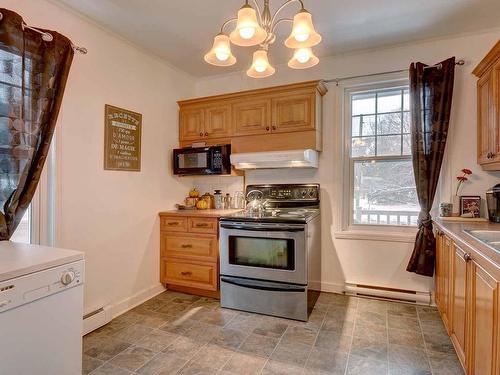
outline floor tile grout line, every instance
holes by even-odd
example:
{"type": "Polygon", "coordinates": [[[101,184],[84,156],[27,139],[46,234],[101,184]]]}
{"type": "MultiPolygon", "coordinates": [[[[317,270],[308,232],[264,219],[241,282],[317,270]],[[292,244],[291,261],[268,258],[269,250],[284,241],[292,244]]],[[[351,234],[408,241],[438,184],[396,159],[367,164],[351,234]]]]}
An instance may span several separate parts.
{"type": "Polygon", "coordinates": [[[287,325],[287,327],[278,340],[277,344],[276,345],[271,353],[264,364],[259,374],[261,374],[267,364],[270,360],[272,356],[278,347],[286,333],[288,331],[289,325],[287,325]]]}
{"type": "Polygon", "coordinates": [[[302,372],[304,372],[306,371],[306,367],[310,358],[312,352],[314,348],[318,338],[320,332],[325,322],[328,311],[330,307],[331,301],[330,302],[328,305],[327,310],[324,315],[321,323],[319,327],[315,336],[315,338],[310,349],[305,362],[304,363],[302,372]]]}
{"type": "Polygon", "coordinates": [[[434,374],[434,370],[432,366],[432,364],[430,360],[428,346],[427,348],[427,343],[423,330],[422,323],[419,310],[420,309],[416,308],[417,312],[417,317],[420,329],[420,330],[424,344],[424,349],[425,355],[427,359],[429,367],[431,371],[431,374],[434,374]]]}
{"type": "Polygon", "coordinates": [[[346,366],[344,372],[345,375],[349,374],[348,373],[349,361],[351,357],[352,347],[354,339],[354,333],[356,326],[358,315],[357,315],[359,303],[359,299],[355,297],[352,297],[348,296],[349,300],[351,298],[356,298],[357,303],[356,304],[354,315],[353,329],[351,333],[351,340],[347,356],[346,366]]]}

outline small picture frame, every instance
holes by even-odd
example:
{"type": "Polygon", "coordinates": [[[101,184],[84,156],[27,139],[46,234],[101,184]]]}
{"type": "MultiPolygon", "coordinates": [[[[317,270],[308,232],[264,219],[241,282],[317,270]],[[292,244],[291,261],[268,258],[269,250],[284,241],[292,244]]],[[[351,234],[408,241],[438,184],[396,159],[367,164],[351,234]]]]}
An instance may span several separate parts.
{"type": "Polygon", "coordinates": [[[461,216],[465,214],[471,214],[471,217],[475,218],[479,218],[480,216],[481,198],[480,196],[461,196],[460,199],[460,214],[461,216]]]}

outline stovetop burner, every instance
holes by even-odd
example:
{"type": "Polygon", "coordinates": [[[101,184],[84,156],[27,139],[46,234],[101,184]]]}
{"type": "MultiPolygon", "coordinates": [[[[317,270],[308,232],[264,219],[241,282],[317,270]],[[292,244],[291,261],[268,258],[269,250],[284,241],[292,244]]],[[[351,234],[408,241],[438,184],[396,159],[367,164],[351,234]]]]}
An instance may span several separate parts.
{"type": "Polygon", "coordinates": [[[315,184],[277,184],[275,185],[250,185],[246,187],[247,200],[249,203],[246,210],[222,217],[221,220],[226,221],[245,221],[268,222],[285,222],[306,223],[318,215],[319,215],[319,185],[315,184]],[[259,204],[263,205],[264,209],[254,209],[259,204]]]}

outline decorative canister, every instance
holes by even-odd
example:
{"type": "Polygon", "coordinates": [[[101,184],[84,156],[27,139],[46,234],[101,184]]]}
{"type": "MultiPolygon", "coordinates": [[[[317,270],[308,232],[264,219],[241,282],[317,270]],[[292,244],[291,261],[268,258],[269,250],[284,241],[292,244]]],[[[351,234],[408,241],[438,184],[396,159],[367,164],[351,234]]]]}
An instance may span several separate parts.
{"type": "Polygon", "coordinates": [[[442,217],[448,217],[452,216],[453,206],[453,204],[444,202],[439,204],[439,215],[442,217]]]}
{"type": "Polygon", "coordinates": [[[224,201],[221,190],[215,190],[214,197],[215,210],[216,209],[223,209],[224,207],[224,201]]]}

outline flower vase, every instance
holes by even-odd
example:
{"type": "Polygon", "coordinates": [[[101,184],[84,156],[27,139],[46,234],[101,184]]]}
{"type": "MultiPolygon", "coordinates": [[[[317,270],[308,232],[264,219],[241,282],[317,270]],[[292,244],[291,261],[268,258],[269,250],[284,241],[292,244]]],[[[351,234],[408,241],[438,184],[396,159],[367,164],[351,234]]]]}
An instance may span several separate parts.
{"type": "Polygon", "coordinates": [[[452,216],[456,217],[460,216],[460,198],[458,195],[454,195],[452,198],[452,216]]]}

